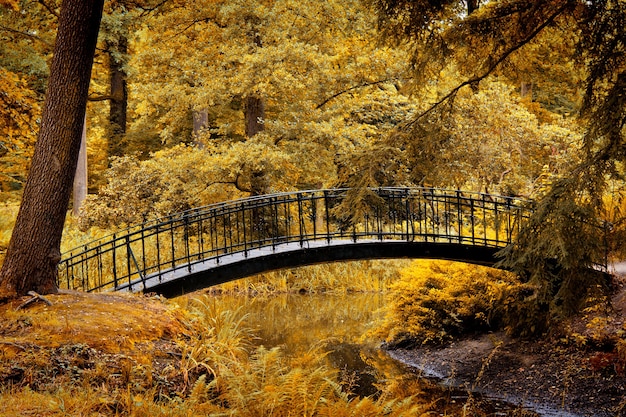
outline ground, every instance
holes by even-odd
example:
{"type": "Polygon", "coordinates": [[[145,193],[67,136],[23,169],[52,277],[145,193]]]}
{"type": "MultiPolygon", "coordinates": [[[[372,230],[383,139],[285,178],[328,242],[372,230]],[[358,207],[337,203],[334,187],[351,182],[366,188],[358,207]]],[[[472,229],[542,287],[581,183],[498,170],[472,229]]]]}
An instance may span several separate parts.
{"type": "MultiPolygon", "coordinates": [[[[16,416],[15,410],[29,409],[29,415],[49,415],[38,412],[50,407],[50,398],[37,399],[23,390],[20,398],[12,395],[11,387],[30,387],[32,393],[87,380],[86,391],[119,393],[101,398],[77,398],[73,409],[87,410],[84,415],[96,411],[105,415],[118,414],[129,407],[126,389],[131,385],[136,392],[150,391],[156,396],[162,395],[170,398],[188,393],[193,369],[181,367],[181,340],[185,340],[185,314],[160,298],[110,294],[65,293],[45,297],[52,305],[39,298],[25,306],[32,297],[25,297],[0,305],[0,395],[11,395],[11,401],[0,401],[0,416],[16,416]]],[[[411,365],[421,373],[460,388],[531,406],[545,415],[560,416],[626,416],[626,379],[622,365],[626,360],[617,355],[626,355],[625,326],[626,304],[626,286],[622,283],[612,300],[610,311],[583,315],[564,324],[564,331],[559,335],[537,341],[523,341],[510,338],[503,333],[486,334],[460,340],[444,347],[391,352],[395,357],[411,365]],[[619,343],[624,343],[624,349],[618,353],[619,343]]],[[[75,394],[62,398],[67,408],[75,394]]]]}
{"type": "Polygon", "coordinates": [[[586,416],[601,417],[626,416],[626,379],[624,365],[626,361],[626,342],[624,338],[626,319],[626,286],[621,279],[608,311],[578,316],[563,323],[563,333],[542,340],[526,341],[512,339],[502,332],[469,337],[442,347],[426,347],[409,350],[397,350],[390,352],[392,356],[413,367],[416,371],[450,385],[527,407],[545,416],[586,416]],[[615,343],[621,339],[624,345],[618,354],[615,343]]]}
{"type": "MultiPolygon", "coordinates": [[[[113,294],[91,294],[73,292],[46,296],[26,305],[33,298],[23,297],[0,305],[0,397],[10,397],[11,401],[0,401],[0,416],[33,415],[50,415],[51,404],[57,397],[47,398],[33,395],[40,392],[54,392],[78,385],[83,387],[87,397],[100,389],[110,393],[118,391],[123,392],[130,385],[139,390],[156,389],[158,395],[172,396],[187,389],[189,385],[180,371],[180,348],[176,340],[184,332],[182,312],[172,308],[157,297],[143,297],[113,294]],[[15,395],[14,388],[20,390],[20,395],[15,395]],[[23,391],[28,386],[29,392],[23,391]]],[[[58,393],[58,400],[74,411],[66,415],[117,415],[126,405],[114,395],[98,398],[83,398],[69,392],[65,397],[58,393]],[[83,404],[68,404],[75,399],[83,404]]]]}

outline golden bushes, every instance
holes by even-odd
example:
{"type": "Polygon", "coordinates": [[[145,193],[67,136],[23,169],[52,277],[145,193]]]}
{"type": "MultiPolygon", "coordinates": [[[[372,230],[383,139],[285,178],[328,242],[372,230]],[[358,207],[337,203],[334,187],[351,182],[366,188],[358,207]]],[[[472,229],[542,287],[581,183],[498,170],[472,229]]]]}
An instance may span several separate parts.
{"type": "Polygon", "coordinates": [[[408,346],[429,343],[442,343],[458,335],[506,327],[509,331],[519,333],[527,328],[536,333],[543,329],[534,303],[525,302],[533,297],[533,287],[520,283],[512,273],[480,266],[442,261],[421,260],[415,262],[401,271],[401,278],[392,288],[385,326],[380,330],[379,335],[384,337],[391,346],[408,346]],[[528,323],[528,320],[537,320],[537,323],[528,323]]]}

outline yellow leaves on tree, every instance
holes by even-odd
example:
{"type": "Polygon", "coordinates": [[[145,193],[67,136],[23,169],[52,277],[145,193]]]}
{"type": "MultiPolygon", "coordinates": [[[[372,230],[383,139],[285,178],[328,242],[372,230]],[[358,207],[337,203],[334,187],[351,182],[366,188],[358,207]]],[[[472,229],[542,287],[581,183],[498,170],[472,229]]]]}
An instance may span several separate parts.
{"type": "Polygon", "coordinates": [[[6,191],[17,188],[21,188],[21,184],[25,177],[29,162],[38,129],[40,109],[36,94],[27,86],[26,81],[16,74],[0,67],[0,168],[0,184],[2,191],[6,191]]]}
{"type": "MultiPolygon", "coordinates": [[[[388,181],[403,184],[409,183],[472,190],[496,194],[534,196],[537,190],[536,183],[545,166],[552,175],[562,175],[576,158],[576,146],[581,140],[581,134],[574,123],[555,119],[548,123],[540,123],[536,115],[530,111],[514,88],[504,82],[496,80],[484,80],[479,90],[464,89],[458,92],[453,100],[437,108],[421,121],[406,124],[404,130],[386,138],[376,151],[370,151],[361,161],[355,160],[353,166],[367,168],[374,167],[377,171],[370,176],[369,186],[383,185],[388,181]]],[[[355,181],[363,181],[359,169],[353,168],[355,181]]],[[[436,96],[437,85],[433,85],[432,95],[436,96]]],[[[443,73],[439,83],[447,83],[443,73]]]]}
{"type": "Polygon", "coordinates": [[[89,196],[83,208],[82,226],[116,227],[140,222],[144,220],[164,217],[177,212],[205,205],[234,199],[249,195],[250,178],[254,172],[264,172],[272,186],[285,190],[298,181],[298,170],[281,151],[276,149],[265,135],[260,134],[244,142],[238,142],[218,154],[211,145],[201,149],[193,146],[181,145],[155,152],[149,159],[141,161],[134,156],[126,156],[113,159],[110,167],[105,173],[107,184],[101,188],[98,195],[89,196]]]}
{"type": "Polygon", "coordinates": [[[0,6],[10,8],[17,11],[18,9],[19,11],[19,6],[17,0],[0,0],[0,6]]]}
{"type": "MultiPolygon", "coordinates": [[[[404,66],[399,49],[377,48],[374,18],[360,2],[296,2],[289,0],[247,2],[243,1],[211,2],[204,0],[184,8],[165,9],[163,14],[155,15],[139,33],[129,70],[136,99],[132,105],[136,118],[131,129],[152,130],[167,144],[190,140],[190,113],[205,111],[208,116],[208,125],[199,139],[228,159],[232,148],[242,148],[241,141],[250,141],[243,123],[247,98],[254,97],[262,101],[265,109],[261,122],[268,152],[277,152],[275,156],[267,155],[267,160],[281,160],[284,175],[282,183],[293,178],[290,189],[299,184],[331,184],[336,171],[336,159],[382,134],[380,128],[390,125],[376,117],[359,117],[360,113],[367,112],[380,98],[380,90],[385,89],[385,103],[393,103],[393,95],[401,95],[393,85],[400,79],[404,66]],[[301,177],[302,172],[309,174],[307,178],[301,177]],[[289,172],[288,165],[296,169],[289,172]]],[[[239,167],[241,173],[251,168],[250,163],[239,167]]],[[[276,182],[270,189],[284,189],[276,182]]]]}

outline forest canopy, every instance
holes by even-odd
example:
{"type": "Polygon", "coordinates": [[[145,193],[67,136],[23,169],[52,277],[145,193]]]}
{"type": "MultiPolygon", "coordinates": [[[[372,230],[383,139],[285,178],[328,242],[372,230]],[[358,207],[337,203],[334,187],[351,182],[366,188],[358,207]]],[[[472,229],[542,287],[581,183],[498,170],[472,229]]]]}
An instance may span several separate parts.
{"type": "MultiPolygon", "coordinates": [[[[457,1],[354,0],[321,2],[217,0],[119,0],[106,3],[94,62],[87,113],[87,137],[90,195],[82,208],[81,227],[114,228],[199,205],[267,192],[340,186],[370,187],[388,185],[448,187],[537,199],[536,214],[518,245],[505,254],[504,262],[514,270],[530,272],[529,280],[538,282],[545,299],[591,285],[550,273],[545,258],[556,260],[571,277],[605,259],[603,240],[621,249],[625,105],[624,25],[626,4],[622,1],[539,0],[457,1]]],[[[2,201],[17,201],[28,169],[59,16],[59,1],[3,0],[0,4],[0,85],[4,86],[0,99],[0,150],[2,201]]],[[[355,192],[354,208],[363,194],[355,192]]]]}

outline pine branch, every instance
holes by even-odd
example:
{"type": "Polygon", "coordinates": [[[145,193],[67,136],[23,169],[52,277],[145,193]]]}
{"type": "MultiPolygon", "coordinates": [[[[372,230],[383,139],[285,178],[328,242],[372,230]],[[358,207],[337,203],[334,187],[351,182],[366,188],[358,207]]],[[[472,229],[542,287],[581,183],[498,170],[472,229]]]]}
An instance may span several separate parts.
{"type": "Polygon", "coordinates": [[[476,84],[483,80],[494,72],[510,55],[524,46],[534,39],[563,12],[569,4],[565,3],[552,14],[540,25],[527,36],[518,43],[512,46],[507,50],[496,60],[481,74],[473,77],[464,81],[451,90],[443,97],[430,106],[424,111],[411,121],[407,123],[404,127],[410,127],[435,110],[441,105],[453,97],[465,86],[476,84]]]}

